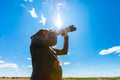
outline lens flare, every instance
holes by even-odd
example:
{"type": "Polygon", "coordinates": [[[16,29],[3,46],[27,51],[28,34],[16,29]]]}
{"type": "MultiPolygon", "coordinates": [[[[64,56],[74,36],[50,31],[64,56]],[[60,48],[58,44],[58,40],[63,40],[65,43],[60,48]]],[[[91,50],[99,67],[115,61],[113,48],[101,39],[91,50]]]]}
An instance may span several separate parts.
{"type": "Polygon", "coordinates": [[[60,14],[57,14],[55,22],[55,25],[59,30],[60,28],[63,24],[60,14]]]}

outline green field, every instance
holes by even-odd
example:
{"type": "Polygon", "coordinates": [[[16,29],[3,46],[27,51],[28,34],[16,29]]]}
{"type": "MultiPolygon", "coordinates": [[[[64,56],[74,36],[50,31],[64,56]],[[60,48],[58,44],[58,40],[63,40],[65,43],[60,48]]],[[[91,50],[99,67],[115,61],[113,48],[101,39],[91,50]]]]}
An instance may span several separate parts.
{"type": "MultiPolygon", "coordinates": [[[[120,78],[116,77],[111,78],[107,77],[109,78],[104,78],[100,77],[102,78],[63,78],[63,80],[120,80],[120,78]]],[[[1,78],[0,79],[1,80],[31,80],[28,78],[20,78],[16,77],[8,78],[3,77],[1,78]]]]}

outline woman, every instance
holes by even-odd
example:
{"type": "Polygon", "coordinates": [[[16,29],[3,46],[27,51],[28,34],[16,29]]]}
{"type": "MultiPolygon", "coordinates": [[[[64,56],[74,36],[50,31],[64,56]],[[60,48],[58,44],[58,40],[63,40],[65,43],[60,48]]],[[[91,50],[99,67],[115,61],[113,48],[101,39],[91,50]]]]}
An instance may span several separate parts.
{"type": "Polygon", "coordinates": [[[31,77],[31,80],[62,80],[62,70],[58,60],[57,55],[62,55],[67,54],[68,50],[68,39],[67,32],[63,32],[65,33],[64,38],[64,42],[63,49],[59,50],[59,49],[52,48],[52,46],[56,45],[57,41],[57,36],[55,32],[55,31],[44,29],[42,29],[39,31],[31,37],[30,54],[31,52],[32,61],[32,65],[33,69],[31,77]]]}

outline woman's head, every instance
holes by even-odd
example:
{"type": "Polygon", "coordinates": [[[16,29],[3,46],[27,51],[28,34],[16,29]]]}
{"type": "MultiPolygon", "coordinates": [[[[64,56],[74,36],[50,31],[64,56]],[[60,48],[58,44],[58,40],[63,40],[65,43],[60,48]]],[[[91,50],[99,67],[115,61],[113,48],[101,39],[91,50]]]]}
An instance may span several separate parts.
{"type": "Polygon", "coordinates": [[[55,31],[51,30],[49,30],[48,37],[49,40],[48,40],[51,46],[52,46],[56,45],[57,41],[57,36],[55,31]]]}
{"type": "Polygon", "coordinates": [[[57,36],[55,31],[46,29],[42,29],[40,30],[31,37],[32,40],[32,38],[36,38],[40,37],[44,45],[45,44],[47,46],[52,46],[56,45],[57,41],[57,36]]]}

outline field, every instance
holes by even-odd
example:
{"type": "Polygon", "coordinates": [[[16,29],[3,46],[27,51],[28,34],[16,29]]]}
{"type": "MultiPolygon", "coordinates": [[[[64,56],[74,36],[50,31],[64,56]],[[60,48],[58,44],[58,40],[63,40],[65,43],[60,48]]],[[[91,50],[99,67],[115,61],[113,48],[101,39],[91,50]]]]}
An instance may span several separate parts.
{"type": "MultiPolygon", "coordinates": [[[[63,80],[120,80],[120,78],[115,77],[111,78],[104,78],[100,77],[102,78],[63,78],[63,80]]],[[[3,77],[1,78],[0,79],[1,80],[31,80],[28,78],[20,78],[16,77],[8,78],[3,77]]]]}

